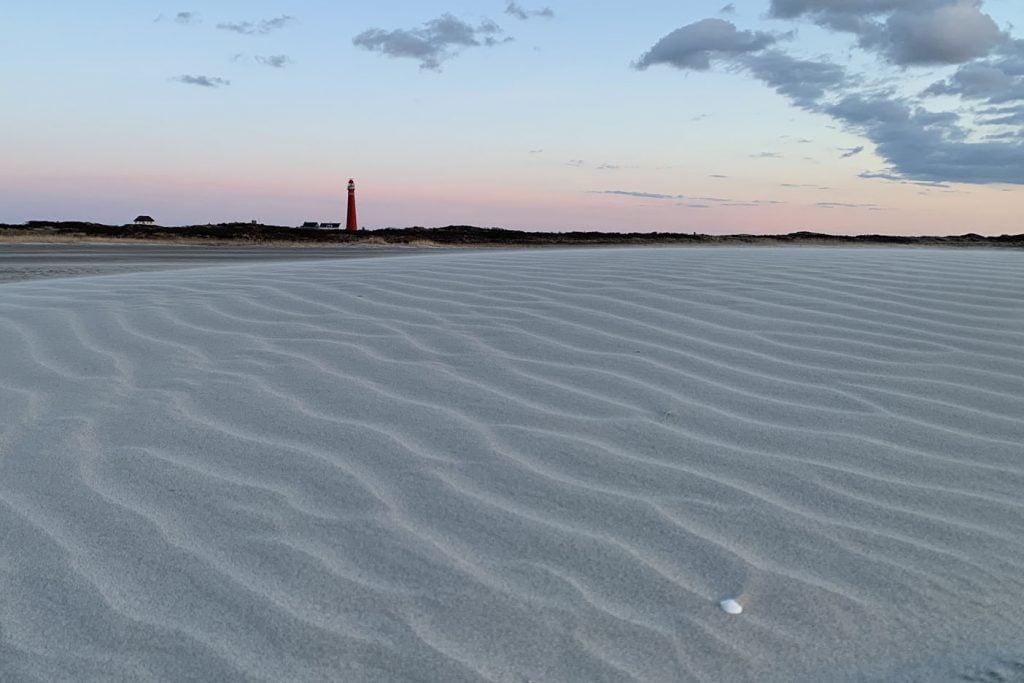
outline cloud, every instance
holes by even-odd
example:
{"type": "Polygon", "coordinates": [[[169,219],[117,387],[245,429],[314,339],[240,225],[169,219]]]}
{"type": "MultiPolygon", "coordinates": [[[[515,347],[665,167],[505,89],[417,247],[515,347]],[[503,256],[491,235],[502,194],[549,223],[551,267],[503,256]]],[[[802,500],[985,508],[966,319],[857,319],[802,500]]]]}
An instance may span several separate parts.
{"type": "Polygon", "coordinates": [[[635,69],[642,70],[657,64],[665,64],[681,69],[708,70],[713,59],[729,59],[745,53],[759,52],[777,41],[777,37],[767,32],[740,31],[730,22],[715,18],[708,18],[678,29],[663,37],[636,62],[635,69]]]}
{"type": "Polygon", "coordinates": [[[875,179],[902,184],[910,184],[925,187],[947,189],[952,187],[945,183],[930,181],[909,181],[899,176],[890,173],[880,172],[861,172],[858,177],[864,179],[875,179]]]}
{"type": "Polygon", "coordinates": [[[929,95],[957,95],[967,98],[985,98],[1008,89],[1013,85],[1014,79],[999,68],[985,63],[971,63],[961,67],[957,72],[947,79],[933,84],[924,92],[929,95]]]}
{"type": "Polygon", "coordinates": [[[232,83],[228,80],[217,77],[211,77],[203,75],[182,75],[173,78],[170,80],[189,85],[192,85],[209,88],[216,88],[228,86],[232,83]]]}
{"type": "Polygon", "coordinates": [[[986,100],[991,104],[997,104],[1024,99],[1024,76],[1011,74],[1002,65],[980,61],[963,65],[952,76],[932,84],[921,94],[928,96],[953,95],[969,100],[986,100]]]}
{"type": "Polygon", "coordinates": [[[905,182],[902,178],[894,174],[878,172],[863,172],[857,175],[863,179],[878,179],[893,182],[905,182]]]}
{"type": "Polygon", "coordinates": [[[734,3],[729,3],[721,8],[718,13],[722,14],[731,15],[736,13],[736,8],[734,3]]]}
{"type": "Polygon", "coordinates": [[[809,107],[829,90],[838,87],[847,81],[847,74],[843,68],[830,62],[797,59],[777,49],[767,49],[778,41],[778,37],[765,32],[738,31],[731,22],[718,19],[706,19],[678,29],[664,37],[642,56],[635,66],[641,70],[655,64],[667,64],[680,69],[705,70],[710,68],[712,59],[716,59],[745,69],[783,95],[789,97],[802,106],[809,107]]]}
{"type": "Polygon", "coordinates": [[[892,175],[905,179],[933,182],[992,183],[1024,184],[1024,144],[990,141],[968,142],[966,133],[958,124],[959,117],[954,113],[930,112],[907,101],[883,96],[868,96],[856,94],[847,96],[835,104],[825,107],[825,112],[840,120],[849,128],[864,135],[875,144],[877,153],[890,163],[892,175]]]}
{"type": "Polygon", "coordinates": [[[684,195],[675,195],[635,191],[609,190],[593,191],[592,194],[598,194],[639,198],[647,199],[668,200],[684,200],[688,198],[684,195]]]}
{"type": "Polygon", "coordinates": [[[814,204],[815,207],[828,209],[841,208],[849,209],[854,208],[859,208],[873,210],[879,210],[882,208],[876,204],[862,203],[829,202],[819,202],[814,204]]]}
{"type": "Polygon", "coordinates": [[[258,35],[267,34],[285,27],[296,20],[293,16],[283,15],[272,19],[265,19],[255,23],[251,22],[221,23],[217,24],[217,28],[222,30],[229,31],[245,35],[258,35]]]}
{"type": "Polygon", "coordinates": [[[1013,106],[985,109],[981,113],[986,117],[981,121],[987,125],[1006,126],[1024,126],[1024,105],[1015,105],[1013,106]]]}
{"type": "Polygon", "coordinates": [[[749,155],[751,158],[770,159],[777,159],[782,158],[780,154],[776,152],[769,152],[768,151],[749,155]]]}
{"type": "Polygon", "coordinates": [[[1024,39],[1010,39],[1003,43],[995,52],[997,59],[997,65],[1009,75],[1018,76],[1024,76],[1024,39]]]}
{"type": "Polygon", "coordinates": [[[985,140],[1009,140],[1024,139],[1024,130],[1018,130],[1016,131],[1010,131],[986,136],[985,140]]]}
{"type": "Polygon", "coordinates": [[[685,206],[693,208],[708,208],[712,206],[731,207],[751,207],[776,205],[786,203],[778,200],[756,200],[740,201],[726,198],[701,196],[689,196],[681,194],[668,194],[638,191],[608,190],[595,190],[588,193],[592,194],[605,195],[676,202],[678,206],[685,206]]]}
{"type": "Polygon", "coordinates": [[[366,50],[378,52],[392,58],[407,58],[419,60],[421,69],[440,71],[442,63],[456,55],[461,48],[484,46],[492,46],[512,39],[500,40],[496,37],[504,32],[495,22],[486,20],[474,27],[450,14],[446,13],[416,29],[398,29],[389,31],[375,28],[366,30],[353,38],[353,44],[366,50]]]}
{"type": "Polygon", "coordinates": [[[897,65],[959,64],[988,54],[1006,38],[991,17],[982,11],[982,0],[771,0],[770,16],[783,19],[807,18],[825,28],[854,34],[862,48],[874,51],[887,60],[897,65]]]}
{"type": "Polygon", "coordinates": [[[980,11],[981,3],[974,0],[960,0],[955,4],[942,6],[923,12],[900,10],[891,15],[886,24],[886,30],[879,39],[886,54],[892,62],[903,65],[914,64],[960,64],[972,59],[985,56],[1004,38],[992,17],[980,11]]]}
{"type": "Polygon", "coordinates": [[[158,15],[154,21],[157,23],[167,22],[172,21],[181,25],[192,25],[201,23],[201,16],[198,12],[188,11],[176,12],[172,17],[168,17],[162,14],[158,15]]]}
{"type": "MultiPolygon", "coordinates": [[[[711,18],[680,28],[663,38],[634,65],[641,69],[661,63],[681,69],[705,70],[713,65],[750,74],[806,111],[831,117],[849,132],[865,137],[889,166],[884,172],[907,181],[925,183],[1024,184],[1024,139],[1004,129],[1024,126],[1024,42],[998,31],[993,20],[981,11],[981,0],[772,0],[771,15],[775,18],[807,18],[828,29],[855,33],[860,49],[903,68],[929,64],[959,65],[956,72],[915,96],[880,89],[870,74],[859,75],[825,58],[810,60],[796,58],[777,47],[777,35],[738,30],[729,22],[711,18]],[[935,111],[925,106],[925,99],[941,95],[955,96],[984,106],[956,111],[935,111]]],[[[862,146],[848,150],[844,158],[861,152],[862,146]]],[[[771,152],[751,155],[767,159],[771,152]]]]}
{"type": "Polygon", "coordinates": [[[844,159],[853,157],[861,153],[866,149],[863,145],[849,148],[843,150],[840,158],[844,159]]]}
{"type": "Polygon", "coordinates": [[[742,55],[737,62],[747,69],[756,77],[775,89],[778,93],[790,98],[799,106],[810,107],[827,92],[844,84],[847,80],[845,68],[826,61],[814,61],[797,59],[777,50],[767,50],[757,54],[742,55]]]}
{"type": "Polygon", "coordinates": [[[774,200],[753,200],[751,201],[735,201],[721,204],[722,207],[735,208],[751,208],[782,204],[785,202],[774,200]]]}
{"type": "Polygon", "coordinates": [[[256,56],[255,59],[257,63],[273,68],[280,69],[284,68],[291,63],[291,59],[287,55],[283,55],[260,56],[256,56]]]}
{"type": "Polygon", "coordinates": [[[550,18],[554,18],[554,12],[549,6],[538,10],[526,10],[516,2],[510,0],[507,4],[505,13],[510,15],[520,20],[528,20],[533,17],[550,18]]]}
{"type": "Polygon", "coordinates": [[[639,166],[616,164],[606,162],[597,165],[589,164],[584,160],[578,159],[568,160],[565,165],[575,168],[588,168],[601,171],[616,171],[624,169],[634,169],[639,168],[639,166]]]}

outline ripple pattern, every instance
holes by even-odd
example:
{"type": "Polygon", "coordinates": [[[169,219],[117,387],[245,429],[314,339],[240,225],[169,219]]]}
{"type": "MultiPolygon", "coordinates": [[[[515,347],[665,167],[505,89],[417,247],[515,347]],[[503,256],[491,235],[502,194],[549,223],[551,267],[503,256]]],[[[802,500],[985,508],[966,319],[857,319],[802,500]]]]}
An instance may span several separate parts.
{"type": "Polygon", "coordinates": [[[1024,252],[908,249],[619,249],[415,255],[362,261],[257,264],[0,284],[0,680],[533,681],[763,681],[960,680],[1024,670],[1024,252]],[[737,597],[746,610],[736,618],[717,608],[724,597],[737,597]]]}

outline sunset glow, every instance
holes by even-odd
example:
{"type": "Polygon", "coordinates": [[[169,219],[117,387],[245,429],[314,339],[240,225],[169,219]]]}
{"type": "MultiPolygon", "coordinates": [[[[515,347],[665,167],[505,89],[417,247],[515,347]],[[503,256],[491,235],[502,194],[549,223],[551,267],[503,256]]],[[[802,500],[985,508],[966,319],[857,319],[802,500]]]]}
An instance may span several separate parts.
{"type": "Polygon", "coordinates": [[[621,3],[479,3],[463,7],[409,0],[382,5],[310,2],[229,2],[179,7],[148,1],[83,3],[59,0],[42,9],[25,5],[6,11],[4,50],[14,69],[0,143],[0,222],[52,219],[123,223],[142,211],[169,225],[239,220],[296,225],[307,219],[343,221],[348,177],[360,183],[360,219],[365,227],[465,224],[541,230],[685,231],[770,233],[809,230],[845,233],[940,234],[1021,232],[1017,216],[1024,197],[1024,41],[1012,25],[1024,25],[1024,6],[1014,0],[935,1],[929,10],[865,13],[859,32],[835,29],[841,16],[820,1],[648,2],[642,11],[623,13],[621,3]],[[902,21],[934,31],[926,41],[898,31],[902,21]],[[963,29],[950,38],[942,24],[955,19],[963,29]]]}

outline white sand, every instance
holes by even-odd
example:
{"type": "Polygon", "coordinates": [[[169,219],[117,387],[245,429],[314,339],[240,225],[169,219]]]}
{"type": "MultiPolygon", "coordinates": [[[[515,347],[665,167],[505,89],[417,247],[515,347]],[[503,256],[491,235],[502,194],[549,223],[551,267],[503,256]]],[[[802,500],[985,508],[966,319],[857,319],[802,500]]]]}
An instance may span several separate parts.
{"type": "Polygon", "coordinates": [[[1022,680],[1024,674],[1024,253],[1006,251],[791,249],[732,248],[506,252],[428,255],[360,261],[254,265],[0,284],[0,680],[671,681],[1022,680]],[[744,613],[728,615],[719,603],[735,598],[744,613]]]}

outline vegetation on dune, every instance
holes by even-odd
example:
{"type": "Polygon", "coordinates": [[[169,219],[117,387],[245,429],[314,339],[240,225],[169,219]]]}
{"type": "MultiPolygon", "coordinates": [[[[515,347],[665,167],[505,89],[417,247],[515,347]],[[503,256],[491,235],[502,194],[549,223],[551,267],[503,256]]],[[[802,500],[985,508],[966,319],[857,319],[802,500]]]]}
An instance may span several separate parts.
{"type": "Polygon", "coordinates": [[[359,244],[403,244],[461,246],[551,246],[637,244],[653,245],[664,244],[863,244],[942,246],[983,246],[1024,247],[1024,234],[987,237],[971,233],[957,236],[833,235],[804,231],[781,235],[710,235],[690,233],[650,232],[614,233],[591,231],[562,232],[527,232],[507,229],[466,226],[391,228],[353,232],[244,223],[226,223],[175,227],[129,224],[118,226],[69,221],[30,221],[22,225],[0,224],[0,236],[35,236],[163,241],[210,241],[240,243],[359,244]]]}

